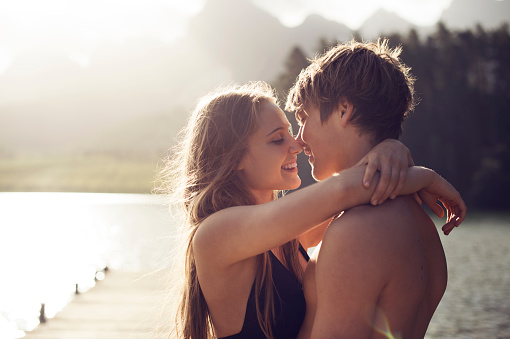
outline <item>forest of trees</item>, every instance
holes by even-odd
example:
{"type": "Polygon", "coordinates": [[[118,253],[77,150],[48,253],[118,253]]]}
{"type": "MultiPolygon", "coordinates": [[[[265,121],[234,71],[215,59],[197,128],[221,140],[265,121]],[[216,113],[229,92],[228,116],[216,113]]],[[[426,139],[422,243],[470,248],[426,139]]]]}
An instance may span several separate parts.
{"type": "MultiPolygon", "coordinates": [[[[439,22],[434,33],[426,38],[420,38],[414,29],[406,35],[395,34],[388,37],[392,46],[402,45],[403,51],[401,58],[410,68],[417,79],[415,90],[420,102],[405,123],[402,140],[410,149],[416,164],[432,168],[451,182],[460,191],[470,209],[508,209],[510,205],[510,37],[508,25],[489,31],[479,26],[471,30],[452,31],[439,22]]],[[[273,84],[283,99],[302,68],[308,65],[308,57],[296,46],[288,56],[286,70],[273,84]]],[[[332,44],[321,41],[317,52],[321,53],[332,44]]],[[[311,178],[302,175],[300,171],[304,183],[310,182],[311,178]]]]}

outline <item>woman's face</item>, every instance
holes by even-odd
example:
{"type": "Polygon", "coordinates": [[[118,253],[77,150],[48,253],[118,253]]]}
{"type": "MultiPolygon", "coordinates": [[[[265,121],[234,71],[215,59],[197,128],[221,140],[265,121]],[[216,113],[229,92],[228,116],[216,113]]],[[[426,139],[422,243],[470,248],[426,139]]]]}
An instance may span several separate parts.
{"type": "Polygon", "coordinates": [[[302,146],[294,139],[289,130],[290,124],[284,113],[278,106],[271,102],[265,102],[261,104],[258,121],[258,127],[255,132],[250,138],[248,142],[248,151],[244,156],[238,168],[240,177],[255,196],[259,203],[270,201],[273,190],[282,190],[295,189],[300,186],[301,181],[298,175],[297,162],[297,156],[302,150],[302,146]]]}

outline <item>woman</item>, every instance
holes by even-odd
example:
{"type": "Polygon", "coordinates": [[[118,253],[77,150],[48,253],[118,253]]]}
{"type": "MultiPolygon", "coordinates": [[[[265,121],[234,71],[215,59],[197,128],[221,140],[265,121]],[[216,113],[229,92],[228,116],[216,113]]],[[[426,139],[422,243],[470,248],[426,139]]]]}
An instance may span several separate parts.
{"type": "MultiPolygon", "coordinates": [[[[316,246],[330,218],[343,210],[369,202],[375,185],[368,189],[362,187],[363,167],[354,168],[276,200],[277,191],[298,188],[300,184],[296,164],[297,154],[303,151],[289,131],[290,125],[283,112],[277,105],[273,91],[265,83],[252,83],[241,87],[229,87],[204,98],[197,106],[190,119],[180,152],[169,163],[164,175],[174,183],[173,192],[181,197],[188,227],[184,287],[177,317],[177,336],[185,338],[290,338],[296,336],[304,317],[305,303],[301,287],[301,280],[307,258],[300,242],[307,247],[316,246]]],[[[443,203],[461,218],[454,219],[450,214],[448,229],[462,222],[462,201],[456,191],[444,181],[437,185],[424,197],[435,202],[435,189],[447,197],[443,203]]],[[[410,168],[402,193],[409,194],[431,183],[431,171],[410,168]]],[[[383,200],[400,188],[395,181],[380,190],[384,193],[383,200]]]]}

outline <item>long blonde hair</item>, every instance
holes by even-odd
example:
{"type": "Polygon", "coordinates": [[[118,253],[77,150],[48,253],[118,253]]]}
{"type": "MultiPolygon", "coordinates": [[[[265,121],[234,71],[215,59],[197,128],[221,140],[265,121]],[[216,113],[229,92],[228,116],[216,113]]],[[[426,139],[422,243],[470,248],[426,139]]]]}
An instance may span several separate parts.
{"type": "MultiPolygon", "coordinates": [[[[256,204],[255,198],[237,175],[237,168],[248,147],[248,139],[255,131],[258,125],[258,112],[263,102],[277,102],[275,93],[265,82],[253,82],[242,86],[231,86],[220,89],[202,98],[194,110],[182,135],[182,142],[168,161],[160,179],[167,184],[166,191],[176,195],[183,208],[186,219],[186,236],[184,278],[180,301],[176,315],[175,333],[179,338],[202,339],[215,337],[214,329],[198,279],[192,245],[193,238],[202,221],[213,213],[229,207],[256,204]]],[[[255,281],[255,298],[258,321],[267,338],[272,338],[272,327],[275,318],[272,270],[268,252],[257,255],[257,271],[255,281]]],[[[303,272],[298,260],[298,242],[294,239],[281,247],[284,263],[300,280],[303,272]]],[[[279,191],[273,191],[273,199],[277,197],[279,191]]]]}

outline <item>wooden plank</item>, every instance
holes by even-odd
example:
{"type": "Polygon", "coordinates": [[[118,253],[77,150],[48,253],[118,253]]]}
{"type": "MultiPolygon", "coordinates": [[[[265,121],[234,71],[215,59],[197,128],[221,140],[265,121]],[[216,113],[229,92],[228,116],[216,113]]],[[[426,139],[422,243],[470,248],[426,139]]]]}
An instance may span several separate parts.
{"type": "Polygon", "coordinates": [[[89,339],[164,338],[168,337],[168,327],[162,326],[165,315],[164,311],[164,300],[166,275],[164,271],[152,273],[140,273],[117,271],[108,271],[104,280],[98,282],[95,287],[88,291],[78,295],[60,312],[52,319],[48,319],[46,323],[41,324],[33,331],[27,333],[25,339],[89,339]]]}

